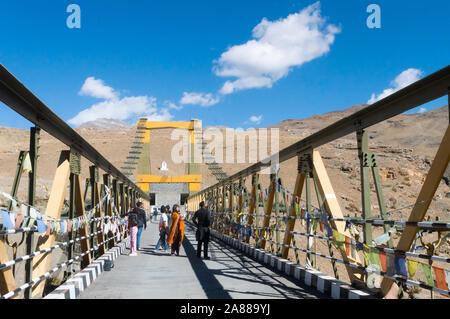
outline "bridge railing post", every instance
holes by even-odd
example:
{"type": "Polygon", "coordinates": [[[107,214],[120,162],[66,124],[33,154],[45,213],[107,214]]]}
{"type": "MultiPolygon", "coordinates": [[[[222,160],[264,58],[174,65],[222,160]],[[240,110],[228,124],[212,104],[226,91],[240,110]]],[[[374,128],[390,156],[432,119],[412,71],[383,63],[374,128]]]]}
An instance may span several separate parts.
{"type": "MultiPolygon", "coordinates": [[[[94,217],[101,219],[98,221],[93,221],[90,228],[91,234],[101,229],[105,222],[104,217],[103,211],[101,203],[99,181],[99,172],[97,166],[91,166],[90,169],[91,183],[92,187],[91,192],[92,204],[92,208],[95,212],[94,217]],[[98,224],[101,227],[97,227],[98,224]]],[[[99,248],[97,252],[98,256],[102,256],[106,251],[106,246],[104,242],[104,234],[102,230],[101,232],[97,234],[97,245],[99,245],[99,248]]],[[[95,258],[95,252],[93,252],[93,258],[95,258]]],[[[90,245],[93,246],[93,244],[90,245]]]]}
{"type": "MultiPolygon", "coordinates": [[[[59,158],[58,165],[53,182],[45,213],[49,218],[58,219],[60,218],[61,213],[64,203],[66,190],[69,182],[70,174],[70,151],[62,151],[59,158]]],[[[41,276],[48,271],[50,264],[51,254],[44,254],[44,255],[33,258],[33,268],[32,277],[35,278],[41,276]]],[[[44,237],[40,237],[37,243],[36,250],[41,250],[53,246],[56,236],[55,232],[49,235],[44,237]]],[[[45,281],[42,281],[32,286],[32,297],[42,296],[44,289],[45,281]]]]}
{"type": "Polygon", "coordinates": [[[261,249],[265,249],[266,244],[266,240],[264,235],[267,231],[270,225],[271,218],[273,207],[274,200],[276,189],[276,174],[270,174],[270,181],[266,207],[265,214],[262,227],[262,231],[263,235],[260,243],[260,247],[261,249]]]}
{"type": "Polygon", "coordinates": [[[249,209],[248,216],[248,220],[246,225],[245,242],[248,243],[250,242],[250,237],[247,232],[249,228],[253,226],[254,220],[254,212],[257,204],[256,201],[256,195],[259,176],[259,174],[254,173],[252,176],[252,189],[250,199],[249,209]]]}

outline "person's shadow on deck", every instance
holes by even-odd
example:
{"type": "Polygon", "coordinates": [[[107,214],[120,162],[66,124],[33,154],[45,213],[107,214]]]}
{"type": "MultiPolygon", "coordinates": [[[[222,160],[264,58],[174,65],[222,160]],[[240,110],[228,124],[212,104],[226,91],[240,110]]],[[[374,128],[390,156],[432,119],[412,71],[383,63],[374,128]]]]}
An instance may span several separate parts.
{"type": "Polygon", "coordinates": [[[214,275],[212,271],[207,267],[203,260],[197,257],[196,250],[192,244],[187,236],[185,236],[182,244],[187,257],[195,274],[201,285],[208,299],[230,299],[232,298],[230,294],[224,288],[214,275]]]}

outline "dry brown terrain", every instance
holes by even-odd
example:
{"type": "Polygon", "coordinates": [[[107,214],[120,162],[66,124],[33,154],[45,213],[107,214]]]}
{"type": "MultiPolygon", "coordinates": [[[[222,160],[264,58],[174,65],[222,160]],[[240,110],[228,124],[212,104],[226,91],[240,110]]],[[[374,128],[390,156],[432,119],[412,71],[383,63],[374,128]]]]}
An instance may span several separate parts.
{"type": "MultiPolygon", "coordinates": [[[[407,220],[408,216],[419,192],[449,121],[448,116],[448,107],[441,107],[422,114],[402,114],[368,129],[370,148],[378,157],[384,195],[388,211],[392,211],[389,218],[397,220],[407,220]]],[[[361,216],[361,200],[359,170],[355,135],[349,135],[319,148],[342,210],[345,216],[361,216]]],[[[99,128],[79,128],[75,130],[96,148],[116,167],[122,167],[134,138],[135,127],[112,130],[99,128]]],[[[286,120],[271,127],[280,129],[280,149],[289,145],[364,107],[364,105],[358,105],[343,111],[333,112],[304,119],[294,119],[286,120]]],[[[0,127],[0,190],[10,192],[19,151],[28,149],[29,131],[12,128],[0,127]]],[[[44,211],[60,151],[67,147],[42,131],[39,152],[37,191],[37,206],[44,211]]],[[[177,141],[170,140],[171,129],[156,130],[151,132],[151,169],[153,174],[160,174],[159,169],[163,160],[167,162],[170,176],[183,175],[187,173],[186,165],[172,163],[171,150],[177,141]]],[[[433,219],[450,220],[450,188],[442,180],[429,210],[428,216],[433,219]]],[[[292,191],[296,179],[297,158],[281,163],[280,176],[284,184],[292,191]]],[[[202,163],[203,187],[213,185],[216,181],[206,165],[202,163]]],[[[221,164],[228,176],[235,173],[250,164],[221,164]]],[[[317,268],[323,272],[333,274],[330,262],[317,256],[317,268]]],[[[448,238],[435,253],[447,257],[450,253],[448,238]]],[[[19,199],[26,200],[27,191],[26,187],[27,179],[24,175],[18,195],[19,199]]],[[[379,208],[374,190],[372,196],[372,214],[379,217],[379,208]]],[[[317,250],[328,255],[328,248],[325,242],[317,241],[317,250]]],[[[88,175],[88,163],[85,159],[82,164],[82,174],[85,179],[88,175]]],[[[304,238],[297,238],[297,245],[303,248],[307,247],[304,238]]],[[[268,176],[264,175],[261,179],[263,190],[268,184],[268,176]]],[[[345,268],[338,264],[342,279],[346,279],[345,268]]],[[[437,235],[428,235],[427,241],[435,240],[437,235]]],[[[301,263],[305,261],[305,254],[299,253],[301,263]]],[[[374,231],[374,237],[383,231],[379,228],[374,231]]],[[[0,206],[6,205],[6,201],[0,197],[0,206]]],[[[429,293],[419,293],[420,297],[428,297],[429,293]]],[[[297,229],[305,230],[303,226],[297,225],[297,229]]],[[[246,185],[250,184],[250,178],[246,178],[246,185]]],[[[443,268],[448,268],[448,264],[440,264],[443,268]]],[[[295,256],[292,252],[290,258],[295,261],[295,256]]],[[[227,151],[224,147],[224,157],[227,151]]]]}

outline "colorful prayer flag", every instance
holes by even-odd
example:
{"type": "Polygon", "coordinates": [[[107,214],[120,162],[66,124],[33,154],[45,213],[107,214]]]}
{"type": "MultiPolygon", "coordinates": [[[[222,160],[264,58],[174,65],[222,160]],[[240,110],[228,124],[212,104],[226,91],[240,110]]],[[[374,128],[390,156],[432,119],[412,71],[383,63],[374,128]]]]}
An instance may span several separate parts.
{"type": "Polygon", "coordinates": [[[406,264],[406,262],[405,257],[399,256],[395,256],[395,274],[407,277],[406,264]]]}
{"type": "Polygon", "coordinates": [[[15,225],[11,222],[11,219],[9,213],[6,209],[1,209],[1,213],[3,226],[4,227],[8,229],[14,229],[15,225]]]}
{"type": "Polygon", "coordinates": [[[347,256],[351,255],[350,254],[350,247],[351,241],[350,237],[346,236],[345,237],[345,251],[347,256]]]}
{"type": "Polygon", "coordinates": [[[367,266],[369,266],[370,262],[369,264],[370,258],[370,247],[365,244],[363,244],[363,253],[366,267],[367,266]]]}
{"type": "Polygon", "coordinates": [[[47,227],[44,222],[40,219],[37,219],[37,229],[40,234],[42,234],[46,232],[47,231],[47,227]]]}
{"type": "Polygon", "coordinates": [[[30,217],[33,218],[37,218],[37,214],[36,210],[32,207],[30,207],[29,214],[30,217]]]}
{"type": "Polygon", "coordinates": [[[379,256],[381,268],[383,272],[386,272],[387,268],[386,263],[386,253],[384,251],[380,250],[379,250],[378,254],[379,256]]]}
{"type": "Polygon", "coordinates": [[[447,290],[447,286],[446,279],[444,271],[445,270],[439,267],[433,266],[432,266],[434,270],[436,281],[437,288],[444,290],[447,290]]]}
{"type": "Polygon", "coordinates": [[[22,214],[18,214],[18,216],[16,218],[14,227],[16,230],[19,229],[23,221],[24,217],[24,215],[22,214]]]}
{"type": "Polygon", "coordinates": [[[381,262],[379,258],[379,255],[378,251],[380,251],[376,248],[371,247],[370,257],[370,261],[373,265],[377,265],[377,266],[381,267],[381,262]]]}
{"type": "Polygon", "coordinates": [[[395,254],[391,252],[387,252],[386,255],[386,271],[387,275],[391,276],[395,275],[395,254]]]}
{"type": "Polygon", "coordinates": [[[338,247],[341,251],[344,251],[344,245],[345,235],[342,234],[335,230],[333,230],[333,239],[336,243],[338,247]]]}
{"type": "Polygon", "coordinates": [[[351,238],[351,257],[354,259],[356,259],[356,240],[353,238],[351,238]]]}
{"type": "Polygon", "coordinates": [[[445,273],[447,285],[447,286],[450,291],[450,269],[445,269],[444,271],[445,273]]]}
{"type": "Polygon", "coordinates": [[[421,263],[422,269],[426,277],[428,285],[432,287],[436,286],[434,284],[434,282],[433,277],[431,271],[431,266],[429,264],[421,263]]]}
{"type": "Polygon", "coordinates": [[[46,223],[47,229],[45,235],[48,236],[50,235],[51,231],[51,225],[49,220],[47,220],[46,223]]]}
{"type": "Polygon", "coordinates": [[[36,220],[36,218],[33,218],[31,216],[28,224],[27,227],[31,228],[32,227],[33,227],[36,220]]]}
{"type": "Polygon", "coordinates": [[[412,278],[416,274],[418,263],[417,261],[408,260],[407,262],[408,264],[408,272],[410,277],[412,278]]]}
{"type": "Polygon", "coordinates": [[[313,231],[316,232],[318,225],[318,220],[314,218],[313,221],[313,231]]]}

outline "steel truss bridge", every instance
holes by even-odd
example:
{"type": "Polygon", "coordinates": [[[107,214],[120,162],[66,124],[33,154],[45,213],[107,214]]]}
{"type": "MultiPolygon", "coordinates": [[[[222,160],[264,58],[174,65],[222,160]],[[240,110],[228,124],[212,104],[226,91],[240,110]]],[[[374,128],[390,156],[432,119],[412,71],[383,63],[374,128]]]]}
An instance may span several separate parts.
{"type": "MultiPolygon", "coordinates": [[[[419,106],[447,95],[450,91],[450,67],[448,66],[345,118],[293,144],[268,158],[230,176],[221,173],[218,183],[192,194],[188,199],[187,233],[183,247],[193,268],[202,266],[206,276],[187,272],[184,279],[194,287],[197,281],[188,279],[196,275],[205,293],[197,296],[209,298],[239,297],[256,277],[253,273],[233,272],[234,280],[246,278],[247,283],[237,287],[243,291],[232,295],[230,286],[215,277],[219,260],[224,268],[222,273],[250,264],[255,268],[266,267],[270,273],[266,279],[258,281],[263,286],[251,286],[263,297],[300,298],[299,294],[284,293],[295,290],[290,283],[271,282],[275,275],[290,278],[303,287],[320,292],[316,297],[351,298],[397,298],[399,288],[416,286],[430,291],[431,295],[450,296],[449,287],[443,286],[440,272],[434,268],[435,276],[425,282],[417,280],[403,269],[405,258],[422,259],[427,266],[449,264],[450,256],[439,256],[434,252],[439,245],[445,245],[450,226],[446,221],[425,221],[427,211],[447,168],[450,155],[450,129],[446,129],[421,189],[410,210],[408,221],[390,219],[384,200],[376,154],[371,152],[367,128],[419,106]],[[350,134],[356,138],[360,172],[362,215],[354,218],[344,216],[318,148],[350,134]],[[192,249],[189,245],[195,231],[188,219],[204,200],[213,212],[212,231],[217,258],[194,267],[192,249]],[[288,173],[297,175],[293,191],[284,186],[277,170],[272,170],[265,186],[260,174],[276,156],[281,164],[295,157],[298,161],[297,170],[288,173]],[[416,253],[412,248],[423,232],[438,233],[439,242],[424,243],[427,253],[416,253]],[[382,245],[374,243],[372,229],[381,226],[386,234],[399,233],[399,239],[395,241],[389,235],[382,245]],[[331,273],[317,272],[317,257],[326,260],[331,264],[331,273]],[[379,208],[379,215],[374,215],[371,207],[372,179],[379,208]],[[315,241],[325,241],[329,253],[318,252],[315,241]],[[219,283],[217,287],[205,286],[202,280],[219,283]],[[317,199],[317,205],[313,205],[313,193],[317,199]],[[276,286],[277,292],[268,291],[276,286]],[[238,257],[241,261],[230,262],[238,257]],[[271,286],[262,288],[266,282],[271,286]]],[[[2,211],[2,228],[0,232],[0,291],[2,299],[19,298],[79,297],[100,296],[115,298],[108,287],[114,287],[114,291],[128,290],[116,275],[123,272],[128,261],[122,256],[129,238],[128,228],[123,215],[139,198],[149,207],[149,195],[140,188],[54,113],[4,67],[0,65],[0,101],[35,125],[31,128],[29,148],[20,152],[13,188],[0,194],[9,199],[9,206],[2,211]],[[39,154],[39,138],[41,129],[60,141],[67,147],[60,154],[45,212],[41,213],[35,208],[37,165],[39,154]],[[28,197],[26,201],[17,200],[17,192],[24,166],[29,159],[32,171],[28,173],[28,197]],[[80,177],[82,157],[90,162],[89,176],[84,185],[80,177]],[[52,286],[48,284],[52,274],[64,270],[64,280],[52,286]],[[110,273],[99,276],[113,258],[117,265],[110,273]],[[62,215],[67,190],[69,194],[67,215],[62,215]],[[90,280],[75,280],[88,271],[90,280]],[[17,247],[24,246],[24,254],[17,257],[17,247]],[[57,251],[64,252],[65,260],[55,257],[57,251]],[[14,268],[21,264],[25,265],[20,272],[14,268]],[[22,237],[12,244],[13,236],[22,237]],[[88,189],[91,201],[87,206],[88,189]]],[[[183,293],[173,293],[177,289],[189,291],[189,286],[173,286],[170,296],[184,297],[183,293]]],[[[157,264],[145,261],[150,254],[139,254],[139,261],[151,268],[157,264]]],[[[181,259],[166,261],[181,265],[181,259]]],[[[145,235],[150,242],[152,235],[145,235]]]]}

